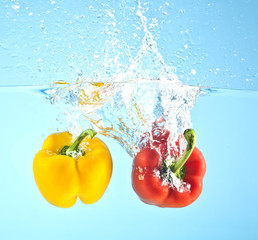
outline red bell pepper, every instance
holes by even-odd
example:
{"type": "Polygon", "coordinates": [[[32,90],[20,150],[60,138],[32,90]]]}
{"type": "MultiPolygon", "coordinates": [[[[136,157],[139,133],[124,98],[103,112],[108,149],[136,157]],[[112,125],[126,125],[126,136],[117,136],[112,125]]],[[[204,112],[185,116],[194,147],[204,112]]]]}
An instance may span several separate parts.
{"type": "Polygon", "coordinates": [[[175,156],[166,157],[169,155],[164,153],[164,148],[167,152],[165,145],[169,145],[167,133],[165,130],[165,135],[158,137],[162,140],[156,141],[156,146],[152,148],[149,143],[145,145],[136,156],[134,160],[132,174],[132,185],[134,190],[142,201],[148,204],[155,205],[161,207],[169,207],[171,208],[184,207],[194,202],[202,192],[203,180],[206,170],[206,165],[204,157],[200,150],[195,147],[196,136],[194,131],[191,128],[184,131],[184,136],[187,142],[187,147],[181,158],[176,160],[178,157],[178,151],[171,151],[175,156]],[[157,142],[160,144],[157,147],[157,142]]]}

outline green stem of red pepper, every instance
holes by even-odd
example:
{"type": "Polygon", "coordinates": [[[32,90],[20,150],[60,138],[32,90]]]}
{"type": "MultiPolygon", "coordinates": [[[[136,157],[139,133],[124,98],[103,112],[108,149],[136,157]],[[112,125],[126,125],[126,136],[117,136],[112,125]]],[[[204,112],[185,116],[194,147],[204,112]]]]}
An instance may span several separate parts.
{"type": "Polygon", "coordinates": [[[196,135],[193,129],[188,129],[184,131],[184,136],[187,142],[187,146],[185,151],[181,158],[178,160],[172,168],[172,172],[178,177],[180,176],[180,172],[186,162],[190,156],[195,146],[196,139],[196,135]]]}
{"type": "Polygon", "coordinates": [[[89,135],[92,139],[97,133],[96,131],[92,129],[88,129],[88,130],[83,131],[73,143],[71,146],[64,146],[60,153],[62,155],[73,156],[75,152],[76,153],[80,153],[80,151],[79,146],[82,141],[85,137],[89,135]]]}

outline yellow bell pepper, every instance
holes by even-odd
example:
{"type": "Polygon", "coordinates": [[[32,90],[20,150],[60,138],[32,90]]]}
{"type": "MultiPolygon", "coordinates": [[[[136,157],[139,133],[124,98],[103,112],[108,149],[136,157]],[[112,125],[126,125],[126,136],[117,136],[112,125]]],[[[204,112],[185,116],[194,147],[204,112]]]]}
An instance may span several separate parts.
{"type": "Polygon", "coordinates": [[[33,170],[36,183],[43,197],[50,203],[58,207],[67,208],[74,205],[78,196],[84,204],[91,204],[99,200],[104,193],[109,183],[112,173],[112,160],[111,155],[105,143],[95,136],[97,131],[90,129],[85,131],[72,143],[72,135],[68,132],[56,133],[49,135],[44,142],[41,150],[36,155],[33,162],[33,170]]]}

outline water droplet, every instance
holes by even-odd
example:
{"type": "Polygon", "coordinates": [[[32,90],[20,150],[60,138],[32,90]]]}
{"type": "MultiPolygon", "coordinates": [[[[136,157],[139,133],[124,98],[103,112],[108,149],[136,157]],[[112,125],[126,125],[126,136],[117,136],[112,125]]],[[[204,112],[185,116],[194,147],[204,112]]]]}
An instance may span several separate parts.
{"type": "Polygon", "coordinates": [[[144,175],[140,175],[142,174],[138,175],[138,179],[140,180],[144,180],[144,175]]]}

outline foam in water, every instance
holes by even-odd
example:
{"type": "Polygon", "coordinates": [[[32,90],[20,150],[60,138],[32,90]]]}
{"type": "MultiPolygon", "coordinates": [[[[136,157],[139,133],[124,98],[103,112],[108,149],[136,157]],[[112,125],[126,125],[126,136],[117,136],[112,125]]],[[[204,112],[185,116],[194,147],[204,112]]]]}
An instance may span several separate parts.
{"type": "MultiPolygon", "coordinates": [[[[95,128],[99,133],[117,140],[132,157],[135,156],[140,149],[147,144],[161,153],[160,146],[164,146],[156,142],[163,138],[156,137],[166,135],[169,144],[165,141],[167,153],[171,153],[171,149],[176,147],[176,141],[186,128],[192,128],[191,117],[191,111],[199,94],[199,88],[184,85],[180,81],[175,73],[175,68],[171,66],[167,66],[158,50],[157,45],[152,35],[148,29],[147,19],[142,13],[140,2],[136,13],[140,20],[144,35],[140,48],[136,57],[132,59],[126,68],[116,60],[112,59],[112,64],[116,64],[116,73],[107,78],[105,68],[103,71],[103,79],[100,72],[93,78],[89,76],[84,76],[79,78],[73,83],[63,85],[57,84],[49,95],[53,104],[60,108],[60,117],[66,120],[68,130],[76,136],[83,130],[90,127],[95,128]],[[105,82],[101,81],[105,78],[105,82]]],[[[173,178],[173,184],[179,191],[190,189],[178,180],[169,172],[167,177],[173,178]]],[[[180,147],[181,155],[185,147],[185,141],[180,141],[180,147]]],[[[110,64],[107,63],[106,69],[110,69],[110,64]]],[[[112,22],[114,22],[114,16],[112,15],[112,22]]],[[[169,184],[164,180],[163,184],[169,184]]],[[[107,55],[104,59],[108,59],[107,55]]]]}

